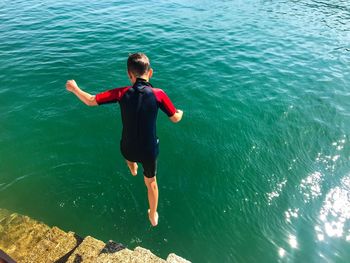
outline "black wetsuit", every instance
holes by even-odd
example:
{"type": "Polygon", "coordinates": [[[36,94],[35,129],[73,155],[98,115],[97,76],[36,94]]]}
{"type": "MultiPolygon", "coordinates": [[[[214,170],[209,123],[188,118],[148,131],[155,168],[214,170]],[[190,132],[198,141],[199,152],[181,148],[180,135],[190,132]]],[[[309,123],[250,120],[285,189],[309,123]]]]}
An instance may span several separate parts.
{"type": "Polygon", "coordinates": [[[163,90],[154,88],[150,83],[142,79],[138,78],[133,86],[119,88],[106,91],[96,95],[96,100],[99,105],[114,102],[119,102],[121,110],[122,124],[123,122],[122,138],[120,144],[121,151],[124,157],[129,161],[142,163],[144,170],[144,175],[148,177],[153,177],[156,173],[156,162],[159,151],[159,141],[156,132],[156,123],[158,110],[159,108],[166,113],[169,117],[175,114],[176,110],[173,104],[163,90]]]}

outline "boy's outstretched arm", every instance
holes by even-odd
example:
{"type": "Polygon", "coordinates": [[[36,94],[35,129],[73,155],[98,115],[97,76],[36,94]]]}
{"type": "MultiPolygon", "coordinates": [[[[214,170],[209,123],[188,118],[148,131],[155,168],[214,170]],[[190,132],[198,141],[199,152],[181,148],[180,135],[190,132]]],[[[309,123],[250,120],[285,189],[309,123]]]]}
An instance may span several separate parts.
{"type": "Polygon", "coordinates": [[[98,105],[96,101],[95,96],[88,93],[80,89],[77,84],[74,80],[68,80],[66,83],[66,89],[71,92],[75,94],[79,99],[87,105],[90,106],[96,106],[98,105]]]}
{"type": "Polygon", "coordinates": [[[176,110],[176,113],[172,116],[170,118],[171,121],[175,123],[179,122],[180,121],[181,121],[183,115],[183,111],[181,110],[176,110]]]}

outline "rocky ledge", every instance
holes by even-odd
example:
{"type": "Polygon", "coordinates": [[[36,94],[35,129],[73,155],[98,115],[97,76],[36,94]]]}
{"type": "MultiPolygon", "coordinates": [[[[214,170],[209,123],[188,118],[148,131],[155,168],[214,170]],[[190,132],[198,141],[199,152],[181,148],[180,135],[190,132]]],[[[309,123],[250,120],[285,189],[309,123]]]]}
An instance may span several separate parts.
{"type": "Polygon", "coordinates": [[[151,251],[141,247],[137,247],[133,250],[128,249],[121,244],[113,241],[105,243],[90,236],[82,238],[73,232],[66,232],[56,227],[50,227],[42,223],[25,216],[10,212],[0,208],[0,262],[11,262],[9,258],[2,254],[1,250],[8,254],[14,261],[12,262],[24,263],[59,263],[63,262],[72,263],[116,263],[120,262],[127,263],[187,263],[190,262],[172,253],[168,255],[166,260],[160,258],[153,254],[151,251]]]}

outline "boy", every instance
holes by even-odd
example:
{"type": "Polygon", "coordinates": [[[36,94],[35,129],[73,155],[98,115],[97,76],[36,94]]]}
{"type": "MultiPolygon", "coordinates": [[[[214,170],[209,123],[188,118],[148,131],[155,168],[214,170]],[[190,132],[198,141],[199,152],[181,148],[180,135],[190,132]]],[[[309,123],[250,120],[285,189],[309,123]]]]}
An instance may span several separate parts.
{"type": "Polygon", "coordinates": [[[158,188],[156,178],[157,158],[159,151],[158,145],[159,141],[156,135],[156,122],[158,107],[167,114],[171,121],[175,123],[182,119],[183,112],[176,109],[164,91],[160,89],[153,88],[149,81],[153,73],[148,57],[142,53],[137,53],[129,55],[127,63],[127,73],[132,85],[105,91],[96,95],[92,95],[80,89],[74,80],[68,80],[66,84],[66,89],[74,94],[83,102],[89,106],[94,106],[114,102],[119,102],[121,109],[121,114],[123,127],[120,145],[121,152],[124,157],[132,175],[136,177],[138,168],[137,162],[143,166],[144,179],[148,192],[149,207],[148,214],[152,226],[158,225],[158,215],[157,211],[158,199],[158,188]]]}

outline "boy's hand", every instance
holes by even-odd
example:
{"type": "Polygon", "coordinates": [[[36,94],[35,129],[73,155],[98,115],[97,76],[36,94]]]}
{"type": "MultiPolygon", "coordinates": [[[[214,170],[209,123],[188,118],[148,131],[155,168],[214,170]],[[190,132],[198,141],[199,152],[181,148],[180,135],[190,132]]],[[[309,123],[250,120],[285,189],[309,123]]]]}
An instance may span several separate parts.
{"type": "Polygon", "coordinates": [[[178,109],[177,109],[175,114],[174,115],[170,117],[170,120],[175,123],[179,122],[182,118],[183,114],[183,111],[178,109]]]}
{"type": "Polygon", "coordinates": [[[77,83],[76,84],[75,80],[68,80],[66,83],[66,89],[71,92],[72,92],[78,88],[77,83]]]}

